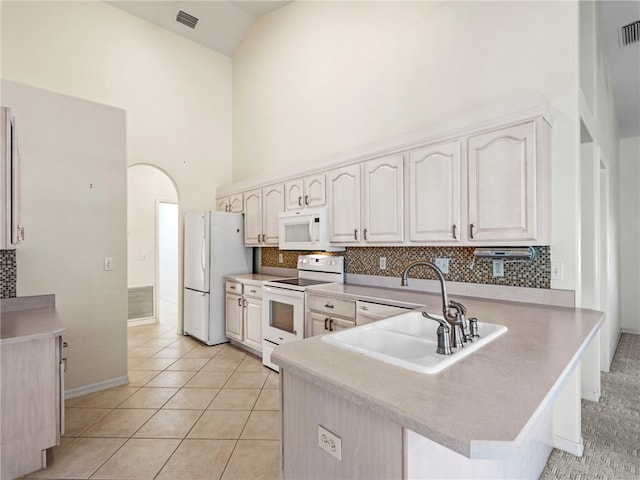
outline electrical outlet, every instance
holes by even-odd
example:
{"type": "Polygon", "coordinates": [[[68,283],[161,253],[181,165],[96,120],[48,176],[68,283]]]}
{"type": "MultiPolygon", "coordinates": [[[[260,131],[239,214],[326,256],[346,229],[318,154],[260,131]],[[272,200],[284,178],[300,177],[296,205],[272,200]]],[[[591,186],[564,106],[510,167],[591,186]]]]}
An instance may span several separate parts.
{"type": "Polygon", "coordinates": [[[386,257],[380,257],[379,260],[379,269],[381,270],[385,270],[387,267],[386,257]]]}
{"type": "Polygon", "coordinates": [[[279,253],[278,257],[278,261],[279,263],[283,263],[284,259],[283,261],[283,253],[279,253]]]}
{"type": "Polygon", "coordinates": [[[435,265],[440,269],[443,274],[448,274],[449,272],[449,258],[436,258],[435,261],[435,265]]]}
{"type": "Polygon", "coordinates": [[[318,444],[320,448],[321,448],[340,461],[342,460],[341,455],[341,438],[332,432],[320,425],[318,425],[318,444]]]}
{"type": "Polygon", "coordinates": [[[112,271],[113,269],[113,258],[111,257],[104,257],[104,271],[112,271]]]}
{"type": "Polygon", "coordinates": [[[493,277],[504,277],[504,263],[503,259],[499,259],[497,260],[493,260],[493,277]]]}
{"type": "Polygon", "coordinates": [[[551,262],[551,279],[554,280],[562,280],[563,278],[563,263],[561,262],[551,262]]]}

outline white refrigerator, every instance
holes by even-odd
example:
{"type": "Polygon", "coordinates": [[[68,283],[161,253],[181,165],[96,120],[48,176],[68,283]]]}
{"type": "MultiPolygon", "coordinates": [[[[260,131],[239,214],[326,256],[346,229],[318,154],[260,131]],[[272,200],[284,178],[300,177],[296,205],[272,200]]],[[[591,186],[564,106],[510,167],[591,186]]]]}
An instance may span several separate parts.
{"type": "Polygon", "coordinates": [[[193,211],[185,213],[184,224],[184,298],[183,305],[184,333],[194,337],[209,345],[228,342],[225,332],[225,275],[239,273],[251,273],[253,266],[253,249],[244,247],[243,214],[212,211],[193,211]]]}

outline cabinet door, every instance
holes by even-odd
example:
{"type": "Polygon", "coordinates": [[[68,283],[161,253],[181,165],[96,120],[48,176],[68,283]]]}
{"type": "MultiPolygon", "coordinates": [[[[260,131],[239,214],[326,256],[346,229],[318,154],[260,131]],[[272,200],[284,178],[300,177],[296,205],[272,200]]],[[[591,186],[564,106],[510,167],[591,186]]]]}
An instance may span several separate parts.
{"type": "Polygon", "coordinates": [[[340,244],[357,243],[361,240],[360,219],[360,204],[361,200],[360,179],[360,165],[353,165],[328,172],[327,178],[329,201],[329,241],[340,244]]]}
{"type": "Polygon", "coordinates": [[[216,204],[216,210],[225,212],[228,211],[229,207],[229,197],[225,197],[217,199],[216,204]]]}
{"type": "Polygon", "coordinates": [[[364,163],[363,168],[363,219],[362,224],[363,230],[362,239],[366,242],[402,242],[404,238],[403,204],[404,200],[403,191],[403,163],[401,155],[392,155],[364,163]]]}
{"type": "Polygon", "coordinates": [[[304,197],[304,190],[303,179],[295,179],[284,184],[284,202],[286,211],[293,211],[302,209],[304,205],[303,203],[304,197]]]}
{"type": "Polygon", "coordinates": [[[355,322],[347,320],[335,318],[329,318],[329,331],[335,332],[355,327],[355,322]]]}
{"type": "Polygon", "coordinates": [[[536,170],[535,123],[531,122],[474,136],[468,139],[468,181],[469,241],[485,241],[534,240],[536,236],[536,170]]]}
{"type": "Polygon", "coordinates": [[[243,314],[242,297],[237,295],[226,294],[226,335],[230,338],[242,342],[243,340],[243,314]]]}
{"type": "Polygon", "coordinates": [[[279,213],[284,210],[284,193],[282,184],[263,188],[263,245],[278,245],[279,241],[279,232],[278,219],[279,213]]]}
{"type": "Polygon", "coordinates": [[[241,194],[230,195],[228,202],[229,207],[228,208],[229,211],[235,213],[243,213],[243,195],[241,194]]]}
{"type": "Polygon", "coordinates": [[[260,300],[250,299],[244,299],[244,340],[245,344],[261,352],[262,350],[261,316],[262,308],[262,303],[260,300]]]}
{"type": "Polygon", "coordinates": [[[304,197],[303,202],[306,207],[317,207],[326,205],[326,199],[325,176],[324,174],[318,174],[305,177],[304,180],[304,197]]]}
{"type": "Polygon", "coordinates": [[[313,312],[310,313],[311,323],[311,336],[316,336],[328,332],[328,323],[329,319],[328,316],[313,312]]]}
{"type": "Polygon", "coordinates": [[[460,187],[461,183],[460,174],[461,145],[459,141],[431,145],[408,152],[408,174],[407,178],[409,221],[409,241],[416,242],[449,241],[460,241],[460,187]]]}
{"type": "Polygon", "coordinates": [[[245,226],[244,230],[245,236],[245,245],[250,246],[259,246],[261,240],[262,230],[262,190],[258,189],[244,193],[245,219],[245,226]]]}

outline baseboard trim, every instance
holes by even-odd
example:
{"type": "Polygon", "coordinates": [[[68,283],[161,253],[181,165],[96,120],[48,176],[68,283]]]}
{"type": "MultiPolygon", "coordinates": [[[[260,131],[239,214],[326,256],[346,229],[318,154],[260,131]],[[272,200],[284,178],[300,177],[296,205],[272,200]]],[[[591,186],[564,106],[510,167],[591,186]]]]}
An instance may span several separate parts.
{"type": "Polygon", "coordinates": [[[156,318],[154,317],[149,317],[149,318],[130,320],[128,320],[128,324],[127,324],[129,327],[142,325],[156,323],[156,318]]]}
{"type": "Polygon", "coordinates": [[[579,442],[573,442],[562,437],[554,435],[553,440],[554,448],[561,450],[578,457],[582,457],[584,449],[584,445],[582,435],[580,438],[579,442]]]}
{"type": "Polygon", "coordinates": [[[594,402],[599,402],[601,397],[601,392],[589,391],[582,391],[581,393],[581,397],[582,399],[594,402]]]}
{"type": "Polygon", "coordinates": [[[127,384],[129,380],[127,375],[123,376],[110,379],[105,381],[65,390],[65,399],[69,399],[88,394],[93,393],[104,390],[110,388],[127,384]]]}

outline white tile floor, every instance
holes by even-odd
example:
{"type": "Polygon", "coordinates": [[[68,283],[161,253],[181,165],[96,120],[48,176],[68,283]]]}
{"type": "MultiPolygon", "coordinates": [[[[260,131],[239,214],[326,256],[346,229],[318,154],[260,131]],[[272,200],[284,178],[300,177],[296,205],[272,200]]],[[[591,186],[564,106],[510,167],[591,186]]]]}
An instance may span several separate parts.
{"type": "Polygon", "coordinates": [[[258,358],[230,345],[207,347],[188,337],[176,335],[174,325],[163,323],[129,327],[129,384],[66,401],[66,430],[61,446],[50,451],[47,469],[33,473],[25,478],[70,479],[160,479],[164,480],[227,479],[277,479],[279,475],[279,433],[278,374],[264,367],[258,358]]]}

